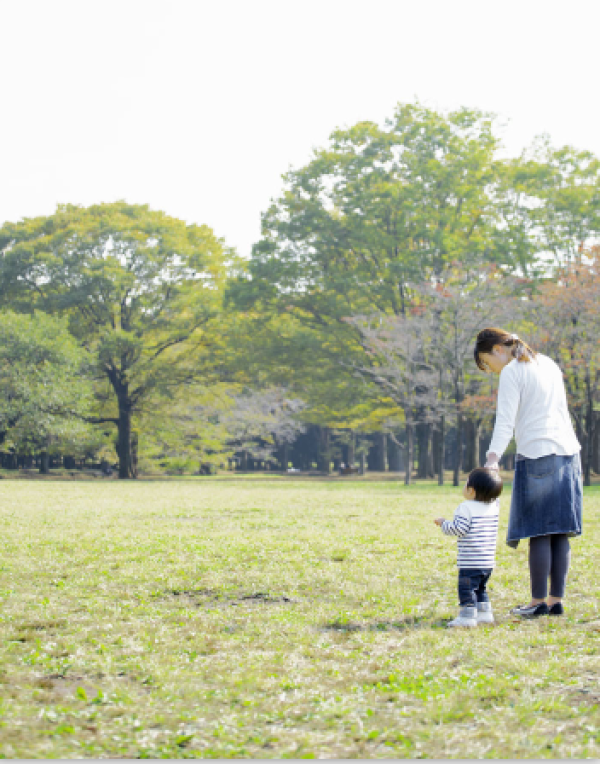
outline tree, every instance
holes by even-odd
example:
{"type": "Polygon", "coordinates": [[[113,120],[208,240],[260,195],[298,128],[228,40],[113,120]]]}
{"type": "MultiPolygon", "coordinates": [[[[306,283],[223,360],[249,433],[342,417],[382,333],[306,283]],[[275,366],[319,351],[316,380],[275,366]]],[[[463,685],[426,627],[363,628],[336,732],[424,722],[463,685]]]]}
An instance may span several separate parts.
{"type": "Polygon", "coordinates": [[[423,294],[428,296],[428,303],[431,314],[435,364],[440,374],[440,396],[450,402],[456,429],[456,447],[453,466],[453,485],[458,486],[463,457],[465,410],[465,398],[468,391],[471,396],[477,387],[477,379],[482,380],[474,369],[473,350],[477,333],[488,325],[513,325],[522,314],[521,298],[527,296],[529,282],[504,275],[498,268],[465,269],[458,262],[449,273],[446,282],[426,286],[423,294]]]}
{"type": "Polygon", "coordinates": [[[582,463],[585,485],[591,485],[592,455],[592,444],[598,422],[595,409],[600,401],[600,347],[598,343],[598,328],[600,324],[600,247],[587,251],[581,251],[574,262],[570,262],[558,271],[556,280],[549,280],[541,286],[539,297],[534,305],[529,317],[535,331],[538,348],[555,359],[563,371],[570,409],[575,420],[577,434],[582,444],[582,463]]]}
{"type": "MultiPolygon", "coordinates": [[[[277,326],[276,317],[292,317],[314,335],[317,350],[308,369],[321,378],[326,367],[329,389],[344,388],[349,368],[367,369],[372,361],[362,345],[361,327],[348,317],[407,316],[422,286],[447,282],[458,262],[469,278],[494,261],[510,272],[522,268],[535,259],[535,252],[528,245],[526,220],[523,215],[511,218],[512,175],[507,164],[496,159],[498,143],[491,115],[465,109],[443,115],[417,104],[402,104],[384,128],[368,121],[333,133],[328,146],[318,151],[306,166],[287,174],[284,194],[263,214],[262,239],[255,245],[247,271],[231,284],[229,293],[240,309],[254,310],[277,326]]],[[[383,389],[367,385],[375,410],[379,407],[383,389]]],[[[418,419],[406,419],[410,440],[418,419]]],[[[455,379],[453,390],[462,389],[455,379]]],[[[451,384],[444,377],[438,384],[451,384]]]]}
{"type": "Polygon", "coordinates": [[[21,453],[41,453],[41,472],[48,472],[48,457],[52,450],[72,449],[90,440],[89,426],[85,422],[93,403],[93,391],[91,381],[85,374],[89,369],[89,358],[70,334],[65,320],[38,313],[29,316],[5,312],[0,315],[0,383],[2,387],[0,402],[0,427],[4,449],[13,449],[21,453]]]}
{"type": "Polygon", "coordinates": [[[117,202],[84,208],[72,205],[60,206],[54,215],[4,225],[0,232],[0,301],[26,313],[34,309],[68,316],[71,332],[92,355],[97,376],[106,380],[109,393],[104,411],[94,420],[99,423],[110,422],[118,427],[119,478],[135,477],[135,465],[132,456],[132,416],[151,400],[156,391],[176,388],[188,380],[203,375],[214,361],[214,350],[220,339],[217,318],[220,314],[227,250],[207,226],[190,225],[144,206],[117,202]]]}
{"type": "Polygon", "coordinates": [[[532,208],[532,217],[538,233],[539,248],[552,254],[554,262],[559,266],[578,261],[582,248],[590,245],[600,234],[600,160],[591,153],[566,146],[554,149],[546,137],[542,137],[533,146],[531,152],[531,166],[537,166],[532,192],[539,201],[532,208]]]}
{"type": "Polygon", "coordinates": [[[214,470],[233,456],[234,450],[229,442],[230,434],[221,420],[222,416],[232,405],[232,391],[228,386],[217,382],[209,385],[187,384],[176,390],[153,398],[151,407],[146,407],[139,413],[136,423],[139,435],[141,458],[145,469],[155,468],[157,464],[161,467],[180,472],[192,471],[202,473],[214,470]]]}
{"type": "Polygon", "coordinates": [[[248,271],[231,289],[241,303],[277,304],[283,311],[292,308],[301,319],[321,330],[348,316],[377,313],[401,315],[410,301],[411,286],[433,277],[440,280],[449,264],[460,261],[465,267],[499,261],[513,268],[521,264],[518,256],[500,242],[502,210],[499,197],[505,192],[507,174],[494,156],[499,142],[493,132],[493,119],[485,113],[464,109],[444,115],[417,105],[401,104],[384,129],[369,121],[332,133],[330,146],[317,152],[308,166],[287,173],[285,194],[263,215],[263,236],[254,248],[248,271]]]}
{"type": "MultiPolygon", "coordinates": [[[[291,397],[284,388],[271,388],[262,390],[247,390],[232,398],[231,406],[221,414],[220,419],[228,434],[228,440],[235,449],[242,452],[242,465],[245,470],[248,456],[267,462],[274,461],[277,449],[281,448],[286,449],[305,428],[299,417],[305,405],[300,399],[291,397]]],[[[287,461],[284,455],[282,460],[284,469],[287,461]]]]}
{"type": "MultiPolygon", "coordinates": [[[[414,288],[414,294],[419,296],[405,315],[357,317],[351,321],[361,332],[369,361],[358,367],[361,374],[367,376],[404,411],[406,431],[406,483],[410,482],[413,458],[414,429],[418,422],[435,424],[439,433],[438,444],[443,448],[446,418],[451,416],[455,424],[457,437],[453,481],[458,486],[462,457],[465,387],[472,359],[474,341],[478,331],[486,326],[518,315],[517,302],[514,298],[516,285],[496,269],[475,272],[456,267],[448,270],[446,283],[426,283],[414,288]]],[[[438,457],[439,483],[443,483],[443,453],[438,457]]]]}

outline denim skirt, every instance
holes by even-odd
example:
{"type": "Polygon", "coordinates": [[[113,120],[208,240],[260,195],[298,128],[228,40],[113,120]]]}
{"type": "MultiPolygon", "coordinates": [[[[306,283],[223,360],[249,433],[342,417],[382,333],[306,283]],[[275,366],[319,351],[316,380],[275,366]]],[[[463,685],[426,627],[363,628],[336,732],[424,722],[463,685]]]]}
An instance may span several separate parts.
{"type": "Polygon", "coordinates": [[[518,455],[516,461],[507,537],[507,544],[516,549],[520,539],[552,534],[580,535],[582,531],[582,475],[580,457],[578,453],[570,456],[552,454],[535,459],[531,459],[518,455]]]}

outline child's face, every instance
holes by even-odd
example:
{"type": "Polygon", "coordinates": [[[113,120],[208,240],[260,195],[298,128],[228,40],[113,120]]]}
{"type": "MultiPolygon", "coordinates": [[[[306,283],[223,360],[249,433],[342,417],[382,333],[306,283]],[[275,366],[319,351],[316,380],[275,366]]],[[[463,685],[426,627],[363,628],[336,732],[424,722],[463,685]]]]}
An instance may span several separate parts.
{"type": "Polygon", "coordinates": [[[476,495],[476,492],[474,488],[468,485],[468,481],[467,481],[463,489],[463,495],[465,499],[470,500],[474,500],[476,495]]]}

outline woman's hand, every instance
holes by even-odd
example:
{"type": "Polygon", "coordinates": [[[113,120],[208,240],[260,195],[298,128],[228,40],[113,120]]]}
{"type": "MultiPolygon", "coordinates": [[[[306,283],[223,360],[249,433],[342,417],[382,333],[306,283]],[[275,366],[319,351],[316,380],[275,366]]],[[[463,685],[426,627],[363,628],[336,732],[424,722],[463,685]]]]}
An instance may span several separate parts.
{"type": "Polygon", "coordinates": [[[441,517],[437,517],[439,518],[434,519],[434,523],[439,526],[441,526],[445,521],[445,519],[441,517]]]}
{"type": "Polygon", "coordinates": [[[487,469],[499,470],[499,458],[494,452],[490,452],[487,457],[486,463],[483,467],[487,469]]]}

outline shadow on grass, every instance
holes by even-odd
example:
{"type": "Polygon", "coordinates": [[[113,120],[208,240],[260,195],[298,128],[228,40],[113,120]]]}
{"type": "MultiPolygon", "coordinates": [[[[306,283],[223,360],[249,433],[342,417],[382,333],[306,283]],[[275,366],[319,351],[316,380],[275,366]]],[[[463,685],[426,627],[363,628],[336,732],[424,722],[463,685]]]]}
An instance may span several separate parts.
{"type": "Polygon", "coordinates": [[[401,632],[413,629],[434,629],[445,628],[450,619],[441,619],[425,615],[423,616],[409,616],[402,618],[391,620],[376,621],[369,623],[359,623],[350,621],[343,618],[339,618],[324,624],[321,628],[322,631],[329,631],[350,633],[355,632],[388,632],[397,631],[401,632]]]}

